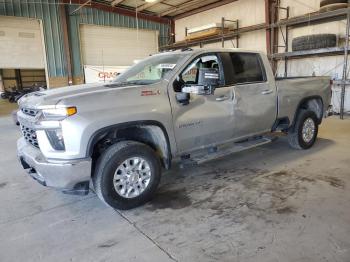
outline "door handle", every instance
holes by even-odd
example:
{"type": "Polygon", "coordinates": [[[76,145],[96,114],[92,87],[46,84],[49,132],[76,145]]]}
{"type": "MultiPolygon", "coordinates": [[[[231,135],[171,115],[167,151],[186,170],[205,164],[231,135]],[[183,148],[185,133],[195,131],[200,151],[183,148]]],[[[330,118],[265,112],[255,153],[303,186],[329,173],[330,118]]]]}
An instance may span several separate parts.
{"type": "Polygon", "coordinates": [[[227,100],[230,98],[228,96],[224,95],[222,96],[221,96],[217,98],[216,97],[216,101],[222,101],[227,100]]]}
{"type": "Polygon", "coordinates": [[[262,95],[266,95],[274,93],[273,92],[273,90],[264,90],[263,92],[262,90],[262,95]]]}

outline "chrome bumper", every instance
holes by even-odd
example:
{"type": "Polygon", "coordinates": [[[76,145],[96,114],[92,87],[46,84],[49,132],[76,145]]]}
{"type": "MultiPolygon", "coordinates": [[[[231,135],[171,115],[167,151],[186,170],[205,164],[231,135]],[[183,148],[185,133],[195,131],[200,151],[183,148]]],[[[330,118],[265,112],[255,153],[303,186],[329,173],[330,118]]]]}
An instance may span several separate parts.
{"type": "Polygon", "coordinates": [[[29,175],[43,185],[61,190],[66,193],[77,194],[87,194],[89,187],[88,187],[91,176],[91,158],[75,160],[52,160],[48,161],[42,154],[40,150],[27,143],[22,136],[17,142],[18,157],[24,169],[26,169],[29,175]]]}

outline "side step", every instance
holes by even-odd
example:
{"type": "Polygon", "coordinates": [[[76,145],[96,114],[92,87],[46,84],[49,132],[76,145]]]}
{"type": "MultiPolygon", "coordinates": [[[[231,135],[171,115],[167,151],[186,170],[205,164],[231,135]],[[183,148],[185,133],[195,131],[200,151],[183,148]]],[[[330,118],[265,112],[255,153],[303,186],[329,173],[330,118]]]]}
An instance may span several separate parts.
{"type": "Polygon", "coordinates": [[[205,152],[201,151],[201,153],[188,155],[184,157],[181,163],[181,166],[190,165],[197,165],[219,158],[224,157],[228,155],[246,150],[259,146],[270,143],[277,139],[276,137],[258,137],[258,138],[246,140],[242,142],[238,142],[224,145],[219,148],[209,148],[205,152]]]}

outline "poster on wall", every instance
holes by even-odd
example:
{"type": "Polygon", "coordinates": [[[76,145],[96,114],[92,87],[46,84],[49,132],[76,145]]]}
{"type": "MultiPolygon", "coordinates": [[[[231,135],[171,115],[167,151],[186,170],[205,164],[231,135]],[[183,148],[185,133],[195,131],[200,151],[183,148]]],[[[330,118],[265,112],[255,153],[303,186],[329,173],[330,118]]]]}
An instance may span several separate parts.
{"type": "Polygon", "coordinates": [[[128,69],[128,66],[97,66],[85,65],[84,68],[85,79],[85,83],[89,84],[90,83],[107,83],[113,81],[116,77],[127,69],[128,69]]]}

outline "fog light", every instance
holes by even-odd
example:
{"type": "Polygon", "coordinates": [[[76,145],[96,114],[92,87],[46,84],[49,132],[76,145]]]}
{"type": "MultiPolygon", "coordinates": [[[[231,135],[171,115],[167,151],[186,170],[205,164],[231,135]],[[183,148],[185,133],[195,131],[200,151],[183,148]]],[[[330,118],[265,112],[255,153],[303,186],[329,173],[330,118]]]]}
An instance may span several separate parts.
{"type": "Polygon", "coordinates": [[[53,148],[56,150],[60,150],[61,151],[65,150],[65,146],[63,137],[62,130],[61,129],[57,129],[55,130],[46,130],[46,133],[52,147],[53,148]]]}

